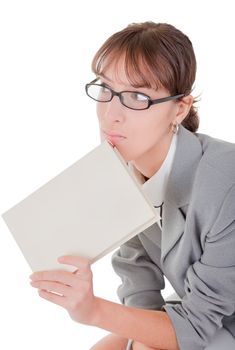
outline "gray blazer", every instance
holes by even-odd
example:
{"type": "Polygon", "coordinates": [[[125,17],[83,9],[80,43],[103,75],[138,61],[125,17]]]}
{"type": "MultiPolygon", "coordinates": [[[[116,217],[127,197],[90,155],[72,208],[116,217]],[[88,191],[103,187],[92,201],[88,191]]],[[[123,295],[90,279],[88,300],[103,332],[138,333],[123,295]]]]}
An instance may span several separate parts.
{"type": "Polygon", "coordinates": [[[162,309],[167,312],[173,323],[179,345],[181,350],[201,350],[210,344],[217,330],[222,327],[226,328],[235,336],[235,144],[230,143],[215,139],[203,134],[193,134],[181,126],[179,130],[177,146],[173,166],[168,182],[163,209],[162,232],[156,223],[120,247],[118,251],[114,253],[112,261],[115,270],[123,281],[117,292],[121,302],[127,305],[149,309],[162,309]],[[171,283],[176,292],[182,298],[182,303],[166,305],[161,295],[161,291],[164,287],[164,274],[171,283]]]}

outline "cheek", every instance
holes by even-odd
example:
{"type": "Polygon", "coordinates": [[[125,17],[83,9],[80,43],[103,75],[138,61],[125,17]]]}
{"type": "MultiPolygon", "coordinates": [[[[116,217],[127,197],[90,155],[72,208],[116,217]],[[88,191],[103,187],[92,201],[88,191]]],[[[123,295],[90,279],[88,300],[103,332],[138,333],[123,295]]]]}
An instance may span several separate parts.
{"type": "Polygon", "coordinates": [[[166,113],[162,114],[158,113],[154,113],[156,114],[145,116],[142,118],[134,120],[130,123],[129,128],[128,138],[125,144],[123,142],[122,150],[120,146],[122,153],[128,161],[138,158],[140,156],[168,138],[171,133],[172,114],[167,115],[166,113]]]}
{"type": "MultiPolygon", "coordinates": [[[[162,141],[171,131],[172,115],[172,111],[166,106],[157,106],[158,108],[150,110],[147,113],[146,111],[142,114],[136,114],[136,112],[129,111],[124,120],[124,126],[122,121],[122,129],[127,137],[124,141],[116,145],[117,148],[127,162],[137,158],[143,154],[148,151],[158,143],[162,141]]],[[[104,117],[106,109],[105,104],[97,103],[96,110],[98,119],[100,125],[104,124],[104,117]]]]}
{"type": "Polygon", "coordinates": [[[147,122],[142,123],[136,120],[132,123],[128,123],[126,131],[127,139],[123,142],[116,146],[126,161],[130,161],[136,159],[155,145],[158,140],[160,136],[159,129],[160,129],[156,123],[154,125],[146,123],[147,122]]]}
{"type": "Polygon", "coordinates": [[[136,131],[134,136],[135,136],[140,139],[147,144],[150,144],[154,142],[158,142],[161,138],[168,134],[170,129],[169,127],[171,124],[171,116],[165,113],[164,114],[159,112],[160,113],[153,113],[145,118],[143,118],[137,126],[135,131],[136,131]]]}
{"type": "Polygon", "coordinates": [[[103,109],[102,104],[98,103],[96,105],[96,112],[99,122],[101,119],[102,114],[103,116],[103,109]]]}

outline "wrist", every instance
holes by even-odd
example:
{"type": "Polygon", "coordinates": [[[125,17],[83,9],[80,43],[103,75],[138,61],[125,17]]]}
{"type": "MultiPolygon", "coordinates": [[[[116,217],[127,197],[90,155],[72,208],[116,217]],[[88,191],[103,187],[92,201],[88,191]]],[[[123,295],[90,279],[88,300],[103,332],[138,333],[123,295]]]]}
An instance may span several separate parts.
{"type": "Polygon", "coordinates": [[[89,325],[92,326],[99,327],[99,323],[101,318],[101,307],[102,309],[101,303],[101,299],[97,297],[94,297],[94,302],[93,306],[92,311],[89,317],[89,325]]]}

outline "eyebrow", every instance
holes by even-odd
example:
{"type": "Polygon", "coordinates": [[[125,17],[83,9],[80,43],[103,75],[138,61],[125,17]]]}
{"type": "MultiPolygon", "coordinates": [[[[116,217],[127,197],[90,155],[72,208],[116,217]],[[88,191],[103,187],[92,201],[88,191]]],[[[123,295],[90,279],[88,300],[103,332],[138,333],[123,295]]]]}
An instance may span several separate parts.
{"type": "MultiPolygon", "coordinates": [[[[103,78],[102,77],[111,83],[114,82],[109,78],[102,72],[98,73],[100,74],[97,74],[98,79],[99,77],[103,78]]],[[[138,87],[135,87],[131,85],[127,85],[131,87],[129,88],[133,88],[136,90],[132,90],[138,92],[149,95],[145,92],[143,91],[141,91],[143,92],[139,91],[139,89],[141,90],[141,88],[145,88],[150,89],[146,87],[140,87],[142,86],[138,87]]]]}
{"type": "MultiPolygon", "coordinates": [[[[97,75],[99,79],[99,77],[106,79],[108,82],[113,83],[113,80],[112,80],[106,76],[103,72],[101,72],[97,75]]],[[[133,88],[138,89],[138,88],[131,85],[132,84],[128,85],[130,84],[126,85],[124,82],[123,84],[125,85],[129,87],[129,88],[133,88]]]]}

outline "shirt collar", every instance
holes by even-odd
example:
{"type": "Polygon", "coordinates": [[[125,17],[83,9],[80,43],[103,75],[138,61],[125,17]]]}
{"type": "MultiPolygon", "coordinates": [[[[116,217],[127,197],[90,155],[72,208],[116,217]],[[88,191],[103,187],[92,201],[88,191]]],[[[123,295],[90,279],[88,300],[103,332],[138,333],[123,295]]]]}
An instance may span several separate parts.
{"type": "Polygon", "coordinates": [[[144,177],[133,165],[129,163],[129,166],[132,171],[137,179],[142,185],[143,190],[150,200],[152,204],[156,207],[160,206],[164,200],[166,187],[169,175],[171,171],[172,166],[176,149],[177,138],[177,134],[174,134],[172,140],[169,150],[165,159],[159,170],[150,178],[146,181],[144,177]]]}

